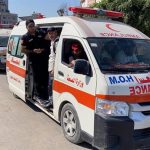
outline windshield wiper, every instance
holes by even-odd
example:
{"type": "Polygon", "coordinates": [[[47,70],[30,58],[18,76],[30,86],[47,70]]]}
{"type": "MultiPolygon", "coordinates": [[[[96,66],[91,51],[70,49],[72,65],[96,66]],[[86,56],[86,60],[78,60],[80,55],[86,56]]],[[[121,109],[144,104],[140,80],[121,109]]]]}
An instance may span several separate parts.
{"type": "Polygon", "coordinates": [[[120,72],[128,72],[130,71],[126,69],[116,68],[101,68],[102,71],[113,72],[117,73],[120,72]]]}
{"type": "Polygon", "coordinates": [[[108,71],[119,72],[149,72],[150,70],[150,66],[148,67],[143,67],[137,68],[139,67],[135,68],[137,67],[129,68],[123,68],[119,67],[107,68],[102,68],[104,67],[100,68],[104,71],[108,71]]]}

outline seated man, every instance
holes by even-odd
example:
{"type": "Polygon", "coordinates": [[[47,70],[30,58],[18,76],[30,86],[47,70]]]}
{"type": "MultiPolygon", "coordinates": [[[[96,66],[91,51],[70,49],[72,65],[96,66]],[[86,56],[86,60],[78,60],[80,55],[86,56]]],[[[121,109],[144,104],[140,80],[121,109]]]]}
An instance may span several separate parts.
{"type": "Polygon", "coordinates": [[[110,65],[114,64],[115,60],[114,61],[117,51],[118,53],[118,49],[116,45],[112,39],[111,41],[109,41],[106,43],[105,44],[102,49],[101,59],[101,63],[104,65],[110,65]]]}
{"type": "Polygon", "coordinates": [[[136,45],[132,42],[134,41],[129,41],[128,39],[128,41],[123,39],[123,40],[120,41],[120,45],[119,43],[121,49],[118,53],[115,58],[117,63],[123,64],[134,63],[138,62],[138,60],[136,56],[136,45]]]}
{"type": "Polygon", "coordinates": [[[83,48],[82,47],[78,42],[74,42],[71,46],[71,53],[69,57],[69,67],[73,67],[75,64],[75,60],[78,59],[83,59],[88,60],[83,48]]]}

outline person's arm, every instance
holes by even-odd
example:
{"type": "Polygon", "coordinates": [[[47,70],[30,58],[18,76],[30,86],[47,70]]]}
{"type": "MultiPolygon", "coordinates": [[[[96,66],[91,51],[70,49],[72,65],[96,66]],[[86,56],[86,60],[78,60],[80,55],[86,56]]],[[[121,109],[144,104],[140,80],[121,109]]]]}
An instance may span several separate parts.
{"type": "Polygon", "coordinates": [[[26,54],[27,55],[31,55],[29,54],[35,53],[39,54],[43,51],[45,50],[43,49],[35,49],[31,50],[26,47],[28,46],[22,45],[21,46],[21,52],[26,54]]]}
{"type": "Polygon", "coordinates": [[[21,52],[27,54],[27,55],[31,53],[33,53],[33,51],[28,49],[27,47],[28,45],[28,41],[26,35],[24,35],[21,39],[21,52]]]}
{"type": "Polygon", "coordinates": [[[27,48],[27,44],[24,43],[26,42],[22,40],[21,43],[22,43],[21,46],[21,52],[26,54],[27,55],[34,53],[40,54],[44,49],[35,49],[31,50],[27,48]]]}
{"type": "Polygon", "coordinates": [[[27,54],[31,53],[29,51],[29,49],[28,51],[26,44],[25,46],[23,39],[21,42],[21,52],[27,54]]]}
{"type": "Polygon", "coordinates": [[[69,58],[69,67],[73,67],[75,65],[75,61],[73,57],[71,55],[69,58]]]}

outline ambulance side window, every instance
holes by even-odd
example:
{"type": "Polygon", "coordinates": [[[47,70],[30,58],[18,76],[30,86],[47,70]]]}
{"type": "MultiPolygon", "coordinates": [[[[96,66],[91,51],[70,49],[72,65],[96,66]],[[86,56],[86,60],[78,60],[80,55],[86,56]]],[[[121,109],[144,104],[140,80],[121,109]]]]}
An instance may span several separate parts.
{"type": "Polygon", "coordinates": [[[16,55],[17,48],[19,40],[19,37],[11,37],[9,41],[8,52],[10,54],[14,56],[16,55]]]}
{"type": "Polygon", "coordinates": [[[18,58],[23,57],[23,54],[21,52],[21,41],[19,36],[13,36],[11,37],[10,38],[8,46],[8,53],[12,55],[13,56],[20,57],[18,58]]]}
{"type": "Polygon", "coordinates": [[[69,60],[70,60],[69,58],[71,57],[75,59],[73,60],[78,59],[83,59],[88,60],[87,56],[81,43],[79,43],[81,42],[75,39],[64,39],[63,41],[62,56],[62,60],[61,60],[63,64],[68,66],[70,64],[69,60]],[[80,54],[78,55],[75,54],[74,51],[76,48],[77,45],[78,47],[79,52],[80,50],[80,54]]]}
{"type": "Polygon", "coordinates": [[[20,38],[17,51],[17,57],[21,57],[20,58],[24,56],[24,55],[21,51],[21,42],[22,44],[21,40],[20,38]]]}

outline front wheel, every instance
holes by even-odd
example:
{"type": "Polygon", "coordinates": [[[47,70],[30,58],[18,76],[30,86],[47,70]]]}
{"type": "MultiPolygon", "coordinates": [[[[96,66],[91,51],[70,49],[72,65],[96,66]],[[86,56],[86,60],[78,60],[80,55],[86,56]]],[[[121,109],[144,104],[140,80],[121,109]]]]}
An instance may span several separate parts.
{"type": "Polygon", "coordinates": [[[64,135],[69,141],[73,143],[78,144],[82,142],[81,135],[81,129],[80,124],[77,113],[75,109],[72,104],[69,103],[65,105],[64,106],[61,113],[61,125],[63,129],[64,135]]]}

